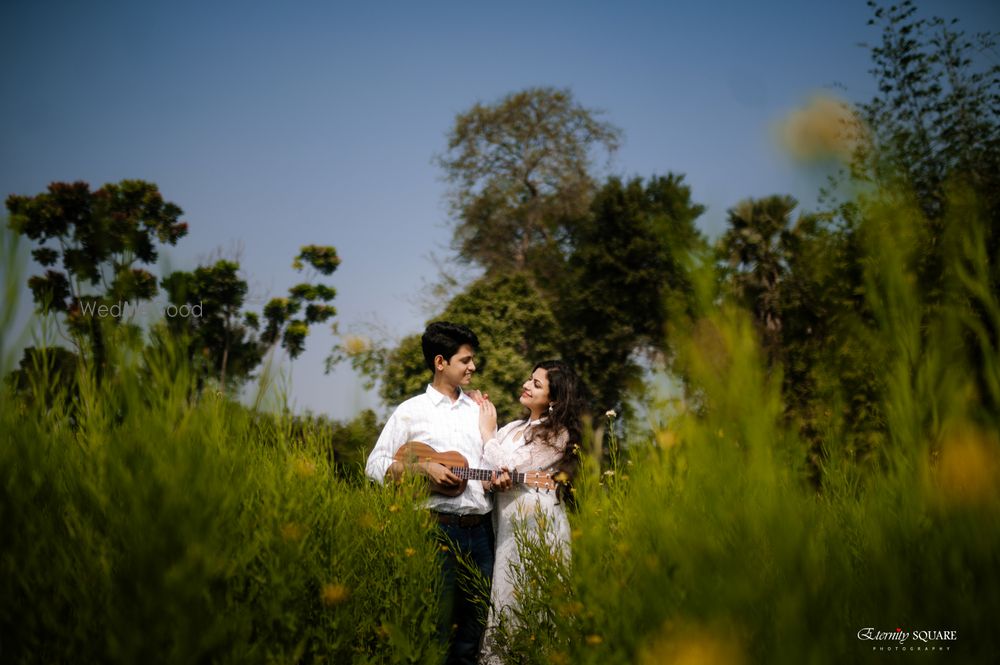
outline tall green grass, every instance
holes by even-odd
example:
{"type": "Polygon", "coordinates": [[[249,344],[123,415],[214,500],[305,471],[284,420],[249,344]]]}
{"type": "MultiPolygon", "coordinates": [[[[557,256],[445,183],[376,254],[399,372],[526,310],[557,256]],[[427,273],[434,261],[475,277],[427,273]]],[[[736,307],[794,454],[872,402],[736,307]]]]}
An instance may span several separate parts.
{"type": "Polygon", "coordinates": [[[291,437],[290,420],[258,414],[211,394],[197,395],[180,359],[163,349],[140,358],[117,358],[118,369],[100,386],[82,371],[79,402],[67,404],[64,394],[26,401],[4,394],[0,411],[0,661],[14,663],[222,663],[351,662],[435,663],[442,650],[433,639],[437,602],[436,548],[426,516],[415,507],[413,487],[369,487],[347,482],[334,473],[321,441],[291,437]]]}

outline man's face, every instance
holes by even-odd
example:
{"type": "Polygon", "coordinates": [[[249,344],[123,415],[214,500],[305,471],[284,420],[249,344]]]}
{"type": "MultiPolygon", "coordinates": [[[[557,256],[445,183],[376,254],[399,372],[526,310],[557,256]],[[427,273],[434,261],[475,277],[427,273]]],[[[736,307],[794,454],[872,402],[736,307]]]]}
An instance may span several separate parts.
{"type": "Polygon", "coordinates": [[[466,344],[461,346],[455,354],[446,361],[442,355],[436,358],[436,369],[441,372],[447,383],[456,387],[468,385],[476,368],[474,356],[474,351],[471,346],[466,344]]]}

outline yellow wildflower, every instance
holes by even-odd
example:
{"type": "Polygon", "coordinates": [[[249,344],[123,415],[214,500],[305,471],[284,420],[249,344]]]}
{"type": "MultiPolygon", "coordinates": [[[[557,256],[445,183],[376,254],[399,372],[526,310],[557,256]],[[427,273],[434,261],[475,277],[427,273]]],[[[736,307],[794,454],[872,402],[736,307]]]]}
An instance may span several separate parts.
{"type": "Polygon", "coordinates": [[[321,599],[324,605],[328,607],[339,604],[347,600],[350,594],[349,590],[345,585],[337,583],[328,583],[323,586],[321,593],[321,599]]]}
{"type": "Polygon", "coordinates": [[[668,622],[664,627],[663,631],[640,651],[638,662],[642,665],[658,665],[662,663],[671,663],[675,665],[739,665],[746,662],[741,647],[732,630],[722,626],[711,629],[689,625],[678,626],[668,622]]]}
{"type": "Polygon", "coordinates": [[[316,466],[314,462],[306,457],[302,456],[299,456],[293,459],[292,465],[293,471],[298,478],[306,478],[314,476],[316,471],[316,466]]]}
{"type": "Polygon", "coordinates": [[[345,335],[343,338],[343,351],[349,356],[355,356],[370,351],[372,347],[371,339],[358,335],[345,335]]]}
{"type": "Polygon", "coordinates": [[[937,498],[950,505],[982,505],[1000,499],[1000,443],[996,434],[987,434],[969,427],[959,427],[945,437],[933,475],[937,498]]]}
{"type": "Polygon", "coordinates": [[[655,431],[655,437],[657,442],[660,447],[669,449],[676,445],[677,441],[677,435],[671,430],[664,429],[655,431]]]}
{"type": "Polygon", "coordinates": [[[306,530],[304,526],[295,522],[290,522],[280,526],[280,531],[282,538],[286,541],[292,542],[301,540],[305,534],[306,530]]]}

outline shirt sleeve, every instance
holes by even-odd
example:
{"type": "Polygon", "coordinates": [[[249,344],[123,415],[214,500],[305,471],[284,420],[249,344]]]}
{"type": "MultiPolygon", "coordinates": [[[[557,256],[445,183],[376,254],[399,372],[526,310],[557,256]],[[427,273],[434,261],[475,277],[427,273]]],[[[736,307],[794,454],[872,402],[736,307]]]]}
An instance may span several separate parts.
{"type": "Polygon", "coordinates": [[[393,461],[393,456],[396,452],[407,440],[406,416],[399,413],[401,409],[397,408],[385,425],[374,447],[368,457],[366,464],[366,475],[377,482],[384,482],[385,476],[393,461]]]}

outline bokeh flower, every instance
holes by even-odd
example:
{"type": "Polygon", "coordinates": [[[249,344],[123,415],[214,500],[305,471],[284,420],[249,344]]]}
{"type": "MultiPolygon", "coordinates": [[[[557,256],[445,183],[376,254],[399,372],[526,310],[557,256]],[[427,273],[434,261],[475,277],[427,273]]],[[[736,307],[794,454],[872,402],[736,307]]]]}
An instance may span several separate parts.
{"type": "Polygon", "coordinates": [[[350,591],[345,585],[337,583],[327,583],[322,587],[321,594],[321,599],[324,605],[328,607],[340,604],[347,600],[350,595],[350,591]]]}
{"type": "Polygon", "coordinates": [[[661,633],[657,635],[641,649],[638,661],[641,665],[659,665],[663,663],[670,663],[674,665],[740,665],[746,661],[739,640],[735,638],[733,631],[723,627],[710,628],[688,625],[680,626],[668,621],[661,633]]]}
{"type": "Polygon", "coordinates": [[[988,434],[968,426],[958,426],[945,435],[936,464],[933,468],[931,492],[941,502],[953,506],[979,506],[1000,501],[1000,437],[995,433],[988,434]]]}
{"type": "Polygon", "coordinates": [[[824,161],[832,158],[844,162],[849,161],[863,135],[863,126],[857,115],[848,103],[827,94],[817,94],[812,97],[804,107],[793,110],[778,124],[777,133],[781,144],[793,157],[804,162],[824,161]]]}

